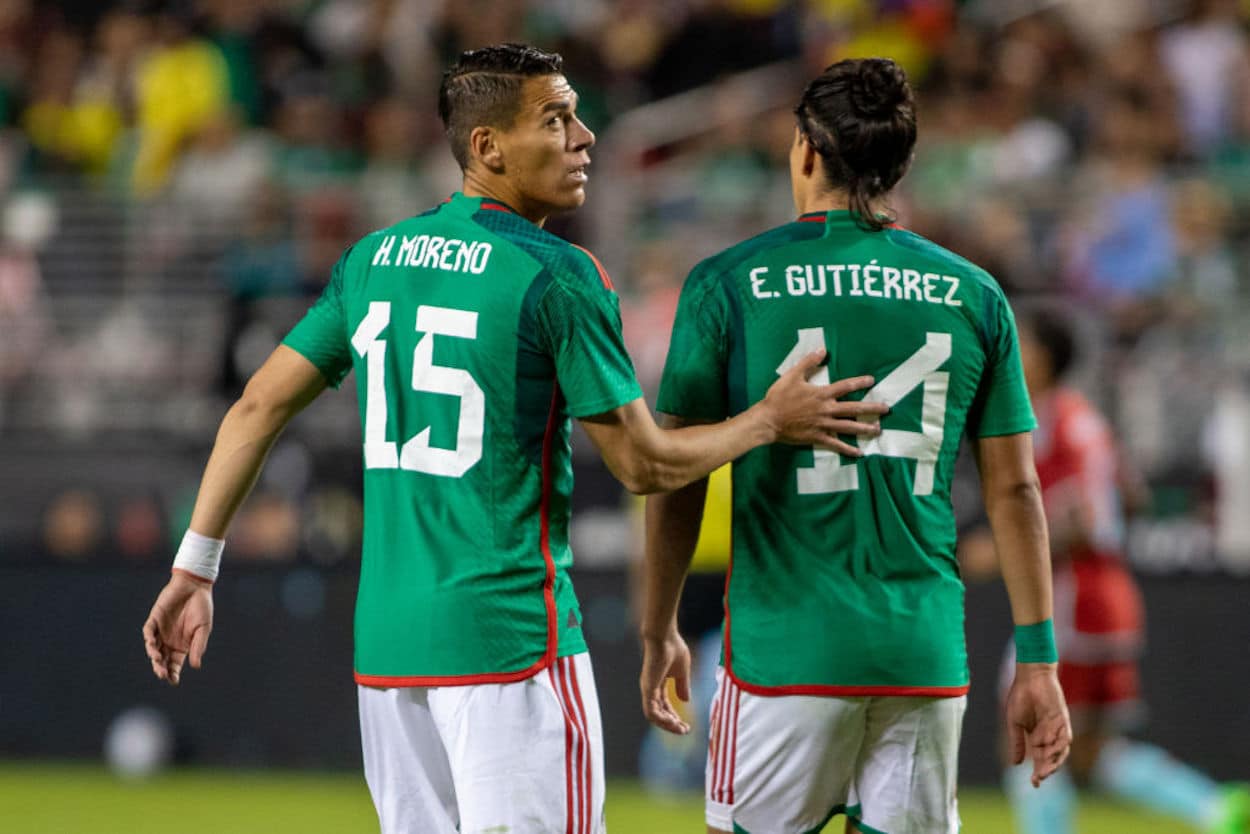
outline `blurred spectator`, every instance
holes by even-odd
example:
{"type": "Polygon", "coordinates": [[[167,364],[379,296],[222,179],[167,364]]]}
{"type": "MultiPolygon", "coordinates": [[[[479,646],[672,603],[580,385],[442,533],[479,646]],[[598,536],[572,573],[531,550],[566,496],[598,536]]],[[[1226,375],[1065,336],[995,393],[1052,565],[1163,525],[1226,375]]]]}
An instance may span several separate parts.
{"type": "Polygon", "coordinates": [[[438,199],[424,172],[422,151],[427,147],[443,141],[439,131],[404,101],[396,98],[387,98],[375,104],[366,115],[365,138],[368,161],[358,180],[358,189],[362,200],[366,226],[371,229],[384,227],[419,212],[438,199]]]}
{"type": "Polygon", "coordinates": [[[137,114],[138,144],[132,180],[137,194],[153,195],[166,183],[180,151],[193,136],[227,107],[229,92],[228,68],[219,48],[193,34],[187,11],[172,7],[156,18],[156,45],[140,64],[137,85],[137,114]]]}
{"type": "Polygon", "coordinates": [[[347,141],[345,118],[342,107],[331,97],[326,78],[306,74],[293,81],[277,113],[277,130],[281,143],[277,152],[277,175],[282,185],[293,193],[311,191],[328,185],[345,184],[348,178],[359,171],[362,161],[358,153],[347,141]]]}
{"type": "Polygon", "coordinates": [[[295,557],[300,538],[300,513],[298,508],[291,500],[276,492],[257,491],[242,508],[231,529],[231,555],[239,560],[262,561],[290,561],[295,557]]]}
{"type": "Polygon", "coordinates": [[[273,149],[266,135],[243,129],[238,112],[227,109],[217,113],[202,125],[192,139],[189,149],[178,163],[171,187],[171,201],[186,217],[196,235],[210,241],[224,240],[238,230],[249,206],[271,175],[273,149]]]}
{"type": "Polygon", "coordinates": [[[1247,44],[1237,0],[1190,0],[1191,11],[1185,21],[1164,31],[1159,50],[1164,67],[1176,88],[1180,106],[1180,126],[1184,135],[1186,149],[1196,155],[1205,155],[1245,133],[1250,112],[1250,49],[1247,44]]]}
{"type": "Polygon", "coordinates": [[[0,335],[0,424],[4,425],[5,407],[15,388],[27,379],[35,365],[45,354],[45,343],[50,334],[49,312],[36,252],[52,234],[56,223],[55,208],[49,199],[37,195],[12,197],[4,210],[2,236],[0,240],[0,335]]]}
{"type": "Polygon", "coordinates": [[[73,562],[85,561],[93,556],[103,538],[104,530],[104,514],[99,500],[94,493],[83,489],[70,489],[56,495],[43,515],[43,547],[52,558],[73,562]]]}
{"type": "Polygon", "coordinates": [[[135,560],[164,558],[165,533],[160,507],[153,498],[146,496],[129,497],[119,506],[114,526],[114,540],[118,552],[123,558],[135,560]]]}

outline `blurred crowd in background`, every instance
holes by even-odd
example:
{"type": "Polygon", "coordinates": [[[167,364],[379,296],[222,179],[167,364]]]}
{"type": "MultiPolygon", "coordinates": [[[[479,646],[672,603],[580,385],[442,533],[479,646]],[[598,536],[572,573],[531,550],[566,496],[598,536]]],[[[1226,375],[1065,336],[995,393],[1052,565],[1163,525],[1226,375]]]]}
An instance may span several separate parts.
{"type": "MultiPolygon", "coordinates": [[[[988,268],[1022,309],[1033,303],[1062,304],[1077,318],[1083,351],[1078,380],[1114,422],[1124,451],[1152,488],[1153,499],[1132,528],[1129,553],[1141,569],[1250,570],[1250,214],[1250,3],[1233,0],[505,0],[196,0],[120,3],[0,1],[0,560],[163,561],[184,527],[213,428],[243,382],[320,290],[343,249],[361,235],[434,205],[459,186],[459,172],[445,146],[435,104],[440,72],[462,49],[519,39],[563,53],[582,117],[598,134],[587,207],[551,228],[601,255],[621,294],[627,341],[645,389],[653,396],[681,283],[690,266],[718,249],[793,217],[786,161],[795,126],[791,110],[805,81],[837,58],[885,54],[904,64],[918,92],[920,137],[915,164],[893,200],[901,223],[988,268]]],[[[317,403],[284,439],[231,536],[230,559],[351,564],[359,548],[359,432],[352,386],[317,403]]],[[[584,463],[577,500],[589,525],[578,559],[599,564],[626,556],[615,521],[627,513],[605,473],[584,463]]]]}

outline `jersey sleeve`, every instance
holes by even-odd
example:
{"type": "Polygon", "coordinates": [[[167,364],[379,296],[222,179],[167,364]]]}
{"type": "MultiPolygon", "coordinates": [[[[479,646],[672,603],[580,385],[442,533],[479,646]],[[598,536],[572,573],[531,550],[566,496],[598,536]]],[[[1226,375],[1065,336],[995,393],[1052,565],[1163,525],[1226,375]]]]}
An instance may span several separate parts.
{"type": "Polygon", "coordinates": [[[681,293],[657,400],[657,411],[689,419],[719,421],[729,416],[728,379],[728,301],[718,278],[705,267],[699,266],[688,278],[681,293]]]}
{"type": "Polygon", "coordinates": [[[343,282],[346,263],[351,252],[350,248],[335,265],[329,282],[318,299],[284,339],[282,343],[305,357],[321,372],[331,387],[338,388],[352,368],[351,348],[347,332],[346,314],[343,299],[343,282]]]}
{"type": "Polygon", "coordinates": [[[641,397],[642,392],[624,344],[618,296],[594,270],[585,275],[561,276],[552,281],[539,302],[537,320],[555,365],[556,375],[569,415],[578,418],[604,413],[641,397]]]}
{"type": "Polygon", "coordinates": [[[987,437],[1014,434],[1032,431],[1037,426],[1026,387],[1014,317],[1007,301],[999,290],[992,294],[988,312],[986,353],[987,361],[976,400],[968,419],[968,434],[972,437],[987,437]]]}

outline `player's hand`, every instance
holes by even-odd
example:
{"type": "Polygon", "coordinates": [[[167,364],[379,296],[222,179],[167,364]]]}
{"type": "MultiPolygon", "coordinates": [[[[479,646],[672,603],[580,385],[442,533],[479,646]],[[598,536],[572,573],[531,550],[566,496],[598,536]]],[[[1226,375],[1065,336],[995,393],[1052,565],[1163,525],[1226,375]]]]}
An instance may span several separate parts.
{"type": "Polygon", "coordinates": [[[862,376],[840,380],[828,385],[813,385],[807,381],[822,368],[827,352],[816,351],[805,356],[770,387],[763,402],[779,442],[797,445],[813,445],[853,457],[862,455],[856,447],[840,439],[838,435],[874,437],[880,434],[879,417],[889,412],[889,407],[882,403],[861,401],[841,401],[848,393],[869,388],[875,383],[871,376],[862,376]]]}
{"type": "Polygon", "coordinates": [[[640,678],[640,684],[643,712],[651,723],[662,729],[675,734],[684,735],[690,731],[690,727],[679,715],[669,699],[667,682],[670,677],[674,680],[677,697],[684,702],[690,702],[690,683],[691,655],[683,638],[673,628],[661,640],[644,639],[644,656],[640,678]]]}
{"type": "Polygon", "coordinates": [[[1072,731],[1067,705],[1058,681],[1056,664],[1022,663],[1017,665],[1015,677],[1007,698],[1006,717],[1012,764],[1021,764],[1028,756],[1033,762],[1032,785],[1037,788],[1045,779],[1059,769],[1068,756],[1072,738],[1072,731]]]}
{"type": "Polygon", "coordinates": [[[179,682],[184,661],[189,657],[192,668],[200,668],[212,628],[213,606],[210,584],[176,571],[160,593],[142,629],[145,649],[157,678],[176,686],[179,682]]]}

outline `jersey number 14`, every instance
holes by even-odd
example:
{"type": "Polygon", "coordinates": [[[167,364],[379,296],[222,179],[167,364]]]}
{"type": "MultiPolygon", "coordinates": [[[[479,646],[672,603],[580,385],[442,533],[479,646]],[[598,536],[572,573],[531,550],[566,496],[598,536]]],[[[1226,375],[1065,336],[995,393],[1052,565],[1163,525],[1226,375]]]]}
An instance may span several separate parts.
{"type": "Polygon", "coordinates": [[[452,450],[435,447],[430,444],[431,427],[427,427],[401,445],[387,438],[388,406],[385,375],[387,342],[380,337],[391,321],[391,302],[373,301],[351,339],[352,348],[366,361],[366,394],[364,428],[364,464],[367,469],[402,469],[458,479],[482,458],[485,416],[485,399],[482,389],[468,371],[433,364],[433,342],[436,335],[471,340],[477,339],[478,313],[427,305],[417,307],[415,330],[422,334],[414,350],[411,390],[453,396],[460,399],[456,446],[452,450]]]}
{"type": "MultiPolygon", "coordinates": [[[[864,400],[893,406],[918,386],[924,385],[920,432],[884,429],[879,436],[858,442],[863,456],[880,455],[916,460],[913,494],[919,496],[932,494],[937,463],[943,440],[949,373],[938,370],[951,355],[951,334],[928,332],[924,345],[873,386],[865,395],[864,400]]],[[[797,468],[797,489],[800,494],[819,494],[856,490],[859,485],[857,463],[843,464],[838,453],[822,449],[814,449],[814,466],[797,468]]],[[[799,329],[797,343],[777,369],[777,375],[784,374],[808,353],[826,350],[823,328],[799,329]]],[[[825,365],[810,379],[814,384],[829,385],[829,371],[825,365]]]]}

